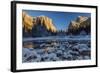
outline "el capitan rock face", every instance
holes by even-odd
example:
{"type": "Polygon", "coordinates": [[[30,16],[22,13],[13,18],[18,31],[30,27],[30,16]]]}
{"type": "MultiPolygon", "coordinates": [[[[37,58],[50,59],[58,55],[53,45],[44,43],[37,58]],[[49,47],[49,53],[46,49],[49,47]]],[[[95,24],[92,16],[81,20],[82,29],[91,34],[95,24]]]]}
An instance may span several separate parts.
{"type": "Polygon", "coordinates": [[[23,12],[22,15],[23,19],[23,23],[22,21],[23,25],[23,36],[27,37],[31,36],[29,37],[37,37],[44,36],[48,36],[55,33],[57,30],[52,21],[52,19],[48,18],[50,17],[44,16],[32,17],[27,14],[28,13],[23,12]]]}
{"type": "Polygon", "coordinates": [[[52,32],[56,32],[56,28],[53,23],[52,21],[53,20],[46,16],[39,16],[37,17],[36,18],[36,24],[38,24],[39,26],[39,24],[43,26],[45,26],[46,29],[52,31],[52,32]]]}
{"type": "Polygon", "coordinates": [[[82,34],[80,33],[84,31],[86,34],[90,34],[91,30],[91,19],[88,17],[82,16],[78,16],[78,17],[75,21],[71,21],[68,28],[68,34],[74,34],[72,35],[82,34]]]}

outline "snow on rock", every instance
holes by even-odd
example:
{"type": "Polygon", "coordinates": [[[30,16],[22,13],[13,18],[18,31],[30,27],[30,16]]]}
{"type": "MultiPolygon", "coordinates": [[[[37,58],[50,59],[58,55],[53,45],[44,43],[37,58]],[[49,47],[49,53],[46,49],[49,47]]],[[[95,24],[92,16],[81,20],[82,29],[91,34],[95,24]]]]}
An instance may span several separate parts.
{"type": "Polygon", "coordinates": [[[29,56],[33,55],[33,53],[31,53],[35,51],[30,51],[30,49],[24,48],[21,50],[23,51],[22,54],[23,62],[27,60],[27,58],[32,58],[29,56]]]}
{"type": "Polygon", "coordinates": [[[34,51],[38,52],[37,53],[41,55],[44,54],[45,50],[43,49],[38,49],[34,51]]]}
{"type": "Polygon", "coordinates": [[[84,58],[85,60],[90,59],[89,56],[84,56],[84,58]]]}
{"type": "Polygon", "coordinates": [[[91,49],[89,45],[90,45],[90,42],[76,41],[66,41],[68,42],[58,43],[57,42],[53,43],[50,47],[50,44],[43,43],[39,45],[41,47],[36,48],[32,49],[34,48],[23,48],[22,51],[22,62],[40,62],[51,61],[55,61],[70,60],[86,60],[91,59],[91,49]]]}
{"type": "Polygon", "coordinates": [[[55,52],[56,48],[49,47],[48,49],[48,53],[50,53],[55,52]]]}
{"type": "Polygon", "coordinates": [[[80,56],[76,59],[81,60],[84,58],[81,56],[80,56]]]}
{"type": "Polygon", "coordinates": [[[42,56],[41,54],[41,58],[44,59],[48,59],[48,53],[44,53],[42,56]]]}

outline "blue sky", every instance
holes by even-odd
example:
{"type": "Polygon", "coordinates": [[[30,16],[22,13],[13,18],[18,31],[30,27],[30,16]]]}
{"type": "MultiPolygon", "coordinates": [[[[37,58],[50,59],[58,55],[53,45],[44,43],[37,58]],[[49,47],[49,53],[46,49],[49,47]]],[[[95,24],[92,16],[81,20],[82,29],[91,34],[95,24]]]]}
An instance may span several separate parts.
{"type": "Polygon", "coordinates": [[[54,26],[55,25],[58,30],[66,30],[67,29],[70,22],[70,21],[74,20],[79,16],[86,16],[90,17],[92,15],[89,13],[81,13],[77,12],[79,13],[73,12],[62,12],[48,11],[44,11],[30,10],[22,10],[24,11],[30,15],[31,16],[36,17],[34,16],[39,16],[43,15],[48,17],[52,19],[53,21],[54,26]]]}

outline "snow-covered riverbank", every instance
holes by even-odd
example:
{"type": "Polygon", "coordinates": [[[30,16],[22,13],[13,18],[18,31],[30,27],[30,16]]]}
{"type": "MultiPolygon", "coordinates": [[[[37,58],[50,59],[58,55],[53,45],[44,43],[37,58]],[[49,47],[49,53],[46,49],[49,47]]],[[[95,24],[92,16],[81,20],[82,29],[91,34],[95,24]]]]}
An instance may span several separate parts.
{"type": "MultiPolygon", "coordinates": [[[[22,57],[23,55],[22,59],[23,63],[32,62],[38,62],[53,61],[60,61],[69,60],[67,61],[72,60],[89,60],[91,57],[91,50],[90,39],[88,36],[87,38],[81,39],[79,38],[78,42],[77,40],[72,40],[74,39],[67,40],[67,38],[62,38],[63,40],[65,39],[68,41],[60,42],[61,43],[57,42],[49,42],[49,45],[48,42],[40,43],[41,44],[35,43],[33,43],[34,46],[34,44],[39,46],[35,47],[29,48],[24,47],[22,50],[22,57]],[[85,39],[87,40],[84,40],[85,39]]],[[[30,39],[30,40],[34,41],[31,39],[30,39]]],[[[39,40],[38,38],[37,42],[39,40]]],[[[58,40],[61,38],[57,39],[58,40]]],[[[45,39],[47,39],[46,37],[45,39]]],[[[29,42],[29,39],[28,40],[29,42]]]]}

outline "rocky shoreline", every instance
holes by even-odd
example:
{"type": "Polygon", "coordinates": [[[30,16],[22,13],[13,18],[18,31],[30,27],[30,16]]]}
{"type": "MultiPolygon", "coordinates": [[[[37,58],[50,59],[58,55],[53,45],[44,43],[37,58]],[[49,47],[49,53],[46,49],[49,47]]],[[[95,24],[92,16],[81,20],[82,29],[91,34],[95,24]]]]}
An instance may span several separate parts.
{"type": "Polygon", "coordinates": [[[91,59],[91,44],[89,40],[85,41],[82,40],[78,41],[68,41],[57,43],[59,42],[46,42],[38,44],[36,43],[32,43],[32,47],[34,45],[38,45],[33,47],[27,48],[28,47],[23,47],[22,52],[22,59],[23,57],[22,61],[23,63],[34,62],[41,62],[56,61],[63,61],[67,60],[65,61],[80,60],[87,60],[91,59]]]}

